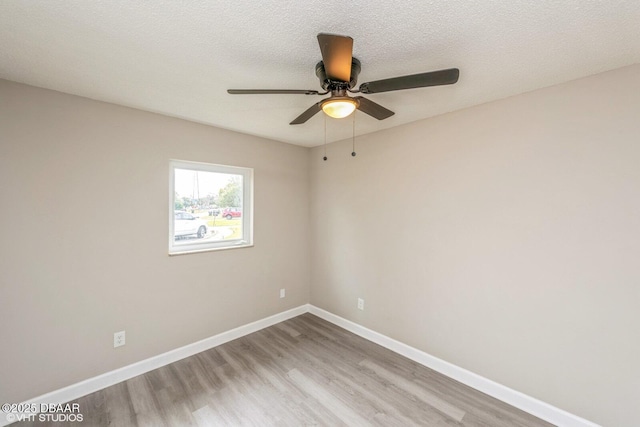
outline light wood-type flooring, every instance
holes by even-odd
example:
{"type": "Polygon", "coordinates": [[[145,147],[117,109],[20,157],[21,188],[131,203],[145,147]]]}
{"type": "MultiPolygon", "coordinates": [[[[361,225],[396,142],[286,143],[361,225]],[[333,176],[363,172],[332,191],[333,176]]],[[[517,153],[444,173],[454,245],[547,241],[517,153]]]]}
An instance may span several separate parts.
{"type": "Polygon", "coordinates": [[[545,422],[457,382],[310,314],[305,314],[78,399],[84,419],[83,423],[34,423],[30,425],[125,426],[303,426],[309,425],[347,426],[479,426],[502,427],[551,426],[545,422]]]}

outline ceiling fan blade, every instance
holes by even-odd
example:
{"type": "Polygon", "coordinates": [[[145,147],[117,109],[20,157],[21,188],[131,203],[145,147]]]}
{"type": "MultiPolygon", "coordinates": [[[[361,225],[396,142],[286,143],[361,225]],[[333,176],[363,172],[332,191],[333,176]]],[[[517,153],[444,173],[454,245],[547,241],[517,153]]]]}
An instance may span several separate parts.
{"type": "Polygon", "coordinates": [[[352,57],[353,41],[352,37],[321,33],[317,36],[322,56],[326,75],[328,79],[336,81],[349,82],[351,77],[352,57]]]}
{"type": "Polygon", "coordinates": [[[296,94],[313,95],[317,95],[320,93],[315,90],[295,90],[281,89],[283,90],[275,89],[229,89],[226,91],[230,94],[296,94]]]}
{"type": "Polygon", "coordinates": [[[445,85],[453,84],[458,81],[459,73],[459,68],[448,69],[411,75],[404,76],[380,80],[361,84],[359,88],[361,93],[371,94],[376,93],[423,87],[445,85]]]}
{"type": "Polygon", "coordinates": [[[358,96],[353,98],[358,100],[358,109],[363,112],[379,120],[383,120],[395,114],[394,112],[389,110],[382,106],[370,100],[360,96],[358,96]]]}
{"type": "Polygon", "coordinates": [[[291,122],[290,121],[290,125],[295,125],[304,123],[320,111],[321,111],[321,102],[317,102],[319,103],[314,104],[299,116],[291,122]]]}

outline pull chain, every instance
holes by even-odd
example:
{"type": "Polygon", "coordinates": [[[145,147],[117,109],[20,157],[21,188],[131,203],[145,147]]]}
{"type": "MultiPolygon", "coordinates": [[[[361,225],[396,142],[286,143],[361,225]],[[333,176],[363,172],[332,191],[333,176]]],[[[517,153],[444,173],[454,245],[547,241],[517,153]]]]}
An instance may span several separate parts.
{"type": "Polygon", "coordinates": [[[327,161],[326,149],[327,141],[327,122],[326,113],[324,116],[324,155],[323,160],[326,161],[327,161]]]}
{"type": "Polygon", "coordinates": [[[351,154],[354,158],[356,156],[355,147],[355,119],[356,113],[354,110],[353,115],[353,119],[352,124],[353,122],[352,133],[352,152],[351,154]]]}

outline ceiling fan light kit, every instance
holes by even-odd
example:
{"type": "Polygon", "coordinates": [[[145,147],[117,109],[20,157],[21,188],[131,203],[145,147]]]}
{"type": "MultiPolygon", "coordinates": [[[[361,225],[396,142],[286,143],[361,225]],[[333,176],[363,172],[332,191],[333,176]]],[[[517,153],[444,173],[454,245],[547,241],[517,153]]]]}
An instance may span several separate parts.
{"type": "Polygon", "coordinates": [[[393,91],[433,86],[455,84],[459,79],[459,70],[455,68],[403,76],[363,83],[356,90],[357,79],[361,69],[361,62],[352,56],[353,46],[353,41],[352,37],[324,33],[320,33],[317,37],[323,60],[316,64],[315,73],[324,92],[313,90],[275,89],[229,89],[228,94],[289,94],[322,95],[330,94],[329,97],[313,105],[290,123],[290,125],[303,124],[320,111],[333,118],[343,118],[349,116],[357,109],[379,120],[383,120],[393,115],[394,112],[362,96],[350,97],[348,93],[372,94],[393,91]]]}
{"type": "Polygon", "coordinates": [[[333,97],[326,100],[322,102],[321,107],[324,113],[330,117],[339,119],[344,118],[350,115],[355,111],[358,106],[358,101],[355,99],[346,96],[344,97],[333,97]]]}

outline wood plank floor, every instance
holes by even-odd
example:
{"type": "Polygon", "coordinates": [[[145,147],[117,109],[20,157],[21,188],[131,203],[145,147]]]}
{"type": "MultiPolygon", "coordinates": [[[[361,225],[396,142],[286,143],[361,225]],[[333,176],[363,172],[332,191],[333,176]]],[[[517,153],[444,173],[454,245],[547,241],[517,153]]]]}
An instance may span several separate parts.
{"type": "Polygon", "coordinates": [[[551,426],[545,422],[435,372],[310,314],[300,316],[86,396],[76,401],[84,418],[83,423],[34,423],[30,425],[147,426],[300,426],[306,425],[347,426],[471,426],[516,427],[551,426]]]}

